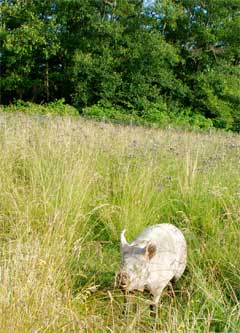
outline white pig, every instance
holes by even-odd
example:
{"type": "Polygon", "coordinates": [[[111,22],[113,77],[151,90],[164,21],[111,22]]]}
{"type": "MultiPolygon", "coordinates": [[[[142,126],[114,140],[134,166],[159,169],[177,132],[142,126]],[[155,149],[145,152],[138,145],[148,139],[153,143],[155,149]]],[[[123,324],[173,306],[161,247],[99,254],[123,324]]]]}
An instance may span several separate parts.
{"type": "Polygon", "coordinates": [[[121,234],[121,245],[122,263],[119,271],[117,275],[117,285],[127,293],[130,291],[137,290],[141,291],[148,290],[153,296],[153,304],[157,306],[161,293],[170,281],[177,281],[182,275],[186,267],[187,251],[186,241],[182,233],[178,228],[171,224],[164,223],[151,226],[146,229],[133,241],[129,244],[126,240],[125,235],[125,229],[121,234]]]}

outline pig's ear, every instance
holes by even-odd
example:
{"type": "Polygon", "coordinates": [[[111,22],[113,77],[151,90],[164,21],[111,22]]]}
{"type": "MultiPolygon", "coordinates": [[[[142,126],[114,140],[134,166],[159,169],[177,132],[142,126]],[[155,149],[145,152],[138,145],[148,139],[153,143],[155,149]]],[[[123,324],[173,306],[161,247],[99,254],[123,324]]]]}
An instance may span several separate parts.
{"type": "Polygon", "coordinates": [[[125,235],[126,229],[124,229],[121,234],[120,236],[121,244],[121,249],[123,252],[124,248],[126,250],[129,246],[129,245],[125,237],[125,235]]]}
{"type": "Polygon", "coordinates": [[[156,254],[157,250],[157,247],[155,243],[151,241],[149,241],[149,242],[145,249],[146,249],[145,255],[146,253],[146,255],[149,260],[153,258],[156,254]]]}

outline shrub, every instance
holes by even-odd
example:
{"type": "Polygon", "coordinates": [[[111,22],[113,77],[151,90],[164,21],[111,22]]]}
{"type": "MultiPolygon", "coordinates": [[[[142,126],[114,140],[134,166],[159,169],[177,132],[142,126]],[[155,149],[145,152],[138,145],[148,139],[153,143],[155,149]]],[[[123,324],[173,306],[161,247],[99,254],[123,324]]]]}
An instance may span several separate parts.
{"type": "Polygon", "coordinates": [[[3,107],[3,111],[8,112],[16,112],[16,111],[25,113],[30,114],[48,114],[65,115],[69,115],[73,116],[79,114],[78,110],[74,107],[70,105],[66,104],[64,98],[62,98],[62,99],[51,102],[44,104],[36,104],[31,102],[27,102],[20,100],[18,100],[13,104],[6,106],[3,107]]]}

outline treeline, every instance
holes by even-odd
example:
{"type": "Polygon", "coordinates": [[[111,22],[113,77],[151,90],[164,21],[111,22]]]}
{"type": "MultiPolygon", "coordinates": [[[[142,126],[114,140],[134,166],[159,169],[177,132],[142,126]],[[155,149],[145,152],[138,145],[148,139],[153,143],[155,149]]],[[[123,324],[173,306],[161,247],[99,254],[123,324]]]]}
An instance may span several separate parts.
{"type": "Polygon", "coordinates": [[[158,0],[152,1],[130,0],[1,0],[1,42],[1,104],[7,104],[22,100],[37,103],[45,103],[64,98],[66,102],[77,107],[81,113],[86,109],[96,112],[100,110],[115,110],[120,114],[130,114],[156,123],[167,115],[173,117],[180,114],[192,117],[209,118],[216,127],[240,131],[240,0],[158,0]]]}

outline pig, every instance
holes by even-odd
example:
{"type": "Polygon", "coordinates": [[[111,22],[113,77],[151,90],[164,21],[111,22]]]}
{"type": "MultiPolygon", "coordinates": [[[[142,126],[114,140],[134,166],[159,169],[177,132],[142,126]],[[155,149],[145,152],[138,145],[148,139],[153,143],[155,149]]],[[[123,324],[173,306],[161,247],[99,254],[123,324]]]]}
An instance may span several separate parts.
{"type": "Polygon", "coordinates": [[[186,241],[181,231],[174,225],[166,223],[163,223],[147,227],[134,241],[129,244],[125,237],[126,230],[123,230],[121,234],[121,245],[122,263],[119,271],[116,277],[116,281],[119,288],[123,290],[125,294],[135,290],[141,291],[148,290],[153,296],[152,308],[156,308],[161,294],[163,290],[168,284],[170,282],[176,282],[182,275],[186,267],[187,257],[187,246],[186,241]]]}

